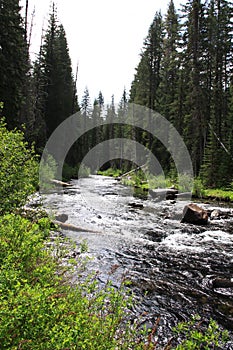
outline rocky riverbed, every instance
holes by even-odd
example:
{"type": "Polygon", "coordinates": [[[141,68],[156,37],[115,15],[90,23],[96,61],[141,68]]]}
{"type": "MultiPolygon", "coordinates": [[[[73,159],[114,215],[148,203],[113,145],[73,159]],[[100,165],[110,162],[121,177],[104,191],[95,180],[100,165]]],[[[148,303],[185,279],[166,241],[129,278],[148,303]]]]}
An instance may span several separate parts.
{"type": "MultiPolygon", "coordinates": [[[[53,213],[60,212],[68,215],[68,223],[72,225],[82,227],[84,231],[65,230],[64,234],[77,242],[77,253],[79,243],[84,239],[87,243],[89,252],[81,254],[91,258],[87,266],[88,271],[95,271],[101,285],[110,279],[117,288],[125,278],[131,281],[131,286],[136,296],[137,301],[132,311],[132,319],[140,316],[141,325],[153,326],[159,316],[161,320],[158,330],[158,334],[165,343],[169,338],[171,329],[176,323],[189,319],[191,315],[200,314],[204,321],[212,317],[231,332],[233,328],[233,289],[231,285],[224,284],[232,281],[233,275],[233,209],[212,203],[198,203],[209,213],[209,220],[207,225],[193,225],[180,222],[183,209],[188,202],[181,200],[171,200],[156,201],[149,196],[145,199],[135,198],[133,190],[122,185],[112,178],[96,176],[71,182],[73,186],[57,193],[48,194],[44,199],[44,205],[53,213]]],[[[233,342],[229,341],[224,349],[233,349],[233,342]]]]}

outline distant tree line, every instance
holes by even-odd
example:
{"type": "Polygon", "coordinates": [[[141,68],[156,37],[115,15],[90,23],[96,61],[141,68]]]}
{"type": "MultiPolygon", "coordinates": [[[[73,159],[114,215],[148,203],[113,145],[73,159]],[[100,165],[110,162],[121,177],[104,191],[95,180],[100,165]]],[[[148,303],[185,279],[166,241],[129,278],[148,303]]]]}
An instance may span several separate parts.
{"type": "MultiPolygon", "coordinates": [[[[35,62],[31,62],[29,53],[31,33],[28,33],[27,12],[24,19],[18,0],[0,0],[0,101],[5,104],[1,113],[5,118],[9,129],[25,125],[25,135],[30,144],[34,141],[37,151],[41,152],[47,140],[58,125],[68,117],[78,111],[82,122],[90,131],[82,136],[72,147],[65,161],[71,166],[76,166],[95,145],[112,138],[124,138],[136,140],[150,149],[159,160],[166,173],[174,172],[174,166],[168,149],[158,140],[144,130],[124,124],[128,102],[132,102],[149,108],[158,112],[171,122],[185,141],[192,159],[195,175],[201,177],[208,186],[227,186],[233,182],[233,78],[232,72],[233,54],[232,36],[233,32],[232,14],[233,10],[231,2],[224,0],[188,0],[178,13],[172,0],[170,1],[166,15],[162,16],[160,12],[156,13],[144,42],[140,59],[128,98],[125,89],[117,109],[113,95],[111,104],[105,106],[102,93],[91,103],[87,87],[79,105],[77,96],[76,85],[77,78],[73,75],[68,45],[64,28],[58,21],[55,5],[52,5],[47,29],[42,37],[40,49],[35,62]],[[109,124],[101,125],[103,120],[107,120],[109,124]]],[[[119,158],[108,162],[105,166],[130,168],[131,164],[119,158]]],[[[174,141],[170,137],[169,141],[171,148],[174,141]]]]}

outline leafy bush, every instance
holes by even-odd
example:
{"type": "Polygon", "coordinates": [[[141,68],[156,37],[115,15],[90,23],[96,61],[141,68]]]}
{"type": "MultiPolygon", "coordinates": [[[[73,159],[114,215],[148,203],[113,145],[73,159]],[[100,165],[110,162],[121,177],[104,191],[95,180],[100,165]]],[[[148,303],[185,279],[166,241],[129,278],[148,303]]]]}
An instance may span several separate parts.
{"type": "Polygon", "coordinates": [[[48,154],[47,154],[42,157],[40,164],[39,173],[40,179],[39,177],[40,185],[39,183],[41,191],[52,189],[54,188],[54,184],[52,184],[51,179],[55,179],[56,177],[57,168],[57,164],[55,160],[52,155],[48,154]]]}
{"type": "Polygon", "coordinates": [[[205,192],[204,185],[201,179],[200,178],[196,178],[194,181],[194,183],[193,194],[197,197],[202,198],[204,196],[205,192]]]}
{"type": "Polygon", "coordinates": [[[25,204],[28,196],[34,192],[36,187],[38,184],[38,166],[33,148],[28,148],[27,144],[24,140],[24,136],[22,132],[16,130],[8,131],[3,120],[0,120],[0,215],[11,212],[16,208],[25,204]]]}
{"type": "Polygon", "coordinates": [[[105,176],[116,177],[121,176],[123,172],[122,171],[121,169],[111,168],[107,168],[109,169],[102,171],[100,170],[96,173],[99,175],[105,176]]]}
{"type": "Polygon", "coordinates": [[[201,322],[199,316],[195,316],[188,322],[184,322],[179,324],[174,330],[174,332],[179,334],[183,339],[180,343],[175,349],[178,350],[187,350],[204,349],[202,350],[214,349],[220,346],[224,346],[228,339],[228,333],[226,330],[222,331],[217,324],[212,318],[204,331],[200,329],[201,322]]]}
{"type": "Polygon", "coordinates": [[[17,215],[9,214],[0,218],[0,262],[1,266],[0,283],[1,294],[0,299],[0,317],[1,321],[0,334],[1,349],[31,349],[35,350],[76,349],[94,350],[99,349],[113,350],[117,349],[151,349],[151,344],[146,348],[140,340],[140,332],[127,321],[127,308],[129,304],[129,298],[123,291],[117,292],[108,283],[103,290],[97,288],[96,278],[81,280],[77,286],[64,281],[64,274],[71,272],[72,265],[66,263],[66,267],[60,264],[63,255],[57,252],[56,256],[52,255],[49,249],[45,249],[44,240],[49,235],[50,225],[48,219],[39,220],[38,223],[33,223],[17,215]]]}

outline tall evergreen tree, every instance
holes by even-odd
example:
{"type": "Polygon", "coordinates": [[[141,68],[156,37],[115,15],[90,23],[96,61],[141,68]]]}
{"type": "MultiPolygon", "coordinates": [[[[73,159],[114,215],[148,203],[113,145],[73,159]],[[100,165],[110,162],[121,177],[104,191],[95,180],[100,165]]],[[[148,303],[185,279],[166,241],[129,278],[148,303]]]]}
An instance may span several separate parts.
{"type": "Polygon", "coordinates": [[[155,16],[153,21],[149,29],[149,31],[144,43],[143,49],[141,55],[141,59],[137,68],[134,80],[132,84],[131,91],[130,100],[138,104],[143,105],[152,109],[156,108],[158,101],[157,91],[161,80],[160,73],[160,69],[162,56],[163,36],[162,17],[159,11],[155,16]]]}
{"type": "Polygon", "coordinates": [[[5,117],[9,128],[13,128],[20,125],[22,121],[22,112],[23,106],[26,101],[24,87],[27,80],[27,74],[29,70],[28,48],[25,36],[25,31],[22,18],[20,12],[19,0],[0,0],[0,101],[5,103],[3,113],[5,117]]]}
{"type": "Polygon", "coordinates": [[[204,97],[204,93],[202,77],[204,72],[203,62],[204,52],[204,42],[206,30],[204,18],[205,14],[205,8],[200,0],[190,0],[184,7],[183,13],[185,18],[183,40],[183,62],[185,69],[185,73],[188,77],[188,83],[186,89],[185,103],[184,128],[185,126],[184,134],[185,140],[187,145],[193,162],[194,171],[197,176],[200,169],[204,149],[206,134],[207,122],[205,112],[206,107],[205,106],[206,101],[204,97]]]}
{"type": "Polygon", "coordinates": [[[209,136],[204,159],[205,161],[203,168],[203,172],[206,183],[210,186],[221,186],[229,182],[232,177],[230,173],[232,169],[231,164],[232,160],[228,151],[232,149],[230,132],[231,134],[231,109],[229,101],[229,97],[231,89],[230,85],[232,78],[232,58],[233,60],[232,35],[233,25],[231,21],[233,11],[231,2],[223,0],[212,0],[210,4],[209,21],[212,25],[210,29],[211,37],[213,38],[211,48],[212,55],[211,68],[211,104],[210,111],[209,136]]]}
{"type": "Polygon", "coordinates": [[[172,122],[177,126],[177,103],[176,103],[179,78],[179,73],[180,65],[179,56],[180,34],[180,26],[177,12],[176,12],[173,0],[171,0],[169,4],[168,10],[164,22],[164,30],[165,34],[163,46],[163,53],[161,61],[161,82],[159,88],[159,104],[157,110],[167,119],[172,122]]]}
{"type": "Polygon", "coordinates": [[[66,36],[63,26],[58,23],[55,6],[53,2],[52,10],[49,21],[49,25],[45,35],[44,42],[41,49],[39,62],[37,62],[35,71],[36,79],[39,84],[38,91],[40,95],[40,102],[47,129],[47,136],[48,138],[58,125],[74,112],[74,96],[76,96],[76,90],[72,73],[71,62],[66,36]]]}
{"type": "MultiPolygon", "coordinates": [[[[149,114],[145,126],[151,130],[151,110],[158,109],[159,99],[159,87],[161,80],[161,65],[164,33],[163,32],[163,26],[161,13],[157,12],[149,29],[148,34],[144,42],[143,50],[141,54],[141,59],[137,68],[134,80],[132,84],[130,95],[130,101],[144,106],[149,108],[149,114]]],[[[152,145],[154,141],[151,134],[145,133],[141,130],[138,129],[133,131],[135,135],[133,137],[151,149],[152,145]]]]}

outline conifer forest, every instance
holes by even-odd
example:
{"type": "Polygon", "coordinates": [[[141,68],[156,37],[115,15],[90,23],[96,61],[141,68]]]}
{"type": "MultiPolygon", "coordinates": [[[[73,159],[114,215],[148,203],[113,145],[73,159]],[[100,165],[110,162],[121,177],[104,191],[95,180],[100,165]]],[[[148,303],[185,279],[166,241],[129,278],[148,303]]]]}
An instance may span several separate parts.
{"type": "MultiPolygon", "coordinates": [[[[96,118],[104,117],[114,121],[119,121],[128,102],[145,106],[159,113],[172,123],[182,137],[191,156],[195,177],[200,177],[207,187],[228,187],[232,184],[233,156],[233,41],[232,2],[225,0],[189,0],[177,10],[171,0],[166,13],[163,17],[159,11],[155,13],[153,22],[148,27],[148,33],[143,43],[138,64],[135,71],[130,91],[122,91],[121,101],[115,101],[112,95],[112,103],[105,105],[100,85],[98,95],[94,101],[90,100],[88,88],[83,92],[83,96],[77,96],[76,86],[79,76],[72,69],[65,29],[57,18],[57,12],[55,4],[50,8],[50,15],[47,27],[41,39],[40,49],[33,62],[29,54],[31,42],[31,33],[26,4],[26,11],[19,6],[19,0],[0,0],[0,101],[4,104],[0,114],[5,117],[8,128],[23,128],[28,142],[35,145],[37,152],[41,153],[46,142],[57,126],[69,116],[79,111],[88,126],[96,118]],[[118,102],[118,109],[114,107],[118,102]]],[[[107,126],[95,129],[77,141],[67,157],[67,162],[71,167],[79,164],[89,149],[103,140],[116,137],[129,137],[128,129],[119,123],[111,127],[107,126]]],[[[169,153],[156,139],[142,131],[136,130],[133,137],[155,153],[167,174],[173,171],[169,153]]],[[[130,164],[125,163],[125,167],[130,169],[130,164]]],[[[117,167],[118,163],[110,165],[117,167]]],[[[121,67],[115,67],[120,71],[121,67]]]]}
{"type": "MultiPolygon", "coordinates": [[[[120,87],[119,102],[112,91],[110,102],[106,102],[103,80],[99,79],[96,95],[92,97],[88,86],[80,93],[82,65],[73,66],[68,28],[59,19],[59,10],[55,2],[47,0],[49,15],[42,28],[37,52],[34,52],[34,18],[40,18],[35,9],[31,14],[32,0],[0,0],[0,350],[181,350],[206,349],[233,350],[233,78],[233,2],[229,0],[184,0],[177,9],[173,0],[167,0],[167,9],[153,13],[136,62],[128,87],[120,87]]],[[[109,43],[95,32],[93,24],[74,39],[84,40],[91,53],[84,76],[88,76],[90,64],[103,76],[106,72],[96,64],[105,58],[104,50],[111,51],[109,43]],[[89,29],[94,40],[85,40],[89,29]]],[[[115,46],[112,55],[120,52],[126,67],[115,64],[107,57],[113,69],[124,79],[129,70],[125,51],[112,39],[115,46]]],[[[125,10],[119,0],[114,2],[90,0],[102,12],[105,6],[115,4],[121,12],[125,10]]],[[[83,5],[89,2],[73,0],[75,10],[79,9],[86,23],[83,5]]],[[[133,6],[140,5],[144,12],[139,12],[140,19],[148,9],[147,2],[131,1],[133,6]]],[[[111,27],[115,13],[110,6],[106,12],[111,27]]],[[[98,12],[89,7],[86,14],[96,16],[99,24],[98,12]]],[[[61,0],[60,6],[71,6],[72,1],[61,0]]],[[[134,54],[129,44],[129,66],[134,54]]],[[[114,76],[105,74],[112,83],[114,76]]],[[[132,20],[125,11],[127,23],[132,20]]],[[[137,28],[133,28],[133,35],[137,36],[137,28]]],[[[114,25],[118,35],[121,28],[114,25]]],[[[125,6],[130,4],[129,0],[123,1],[125,6]]],[[[44,1],[35,0],[41,6],[44,1]]]]}

